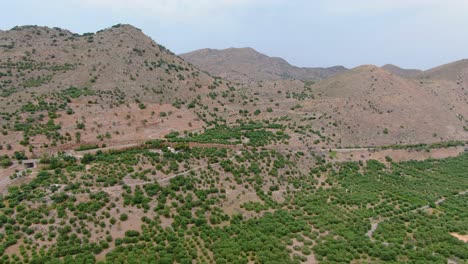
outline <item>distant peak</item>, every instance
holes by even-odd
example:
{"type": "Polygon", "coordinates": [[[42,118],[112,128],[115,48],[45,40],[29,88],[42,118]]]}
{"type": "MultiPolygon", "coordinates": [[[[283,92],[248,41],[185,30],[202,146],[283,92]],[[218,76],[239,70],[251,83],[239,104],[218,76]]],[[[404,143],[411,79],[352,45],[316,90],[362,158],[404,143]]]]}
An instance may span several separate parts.
{"type": "Polygon", "coordinates": [[[128,32],[143,33],[142,30],[132,25],[128,24],[117,24],[110,27],[96,32],[96,33],[107,32],[116,32],[114,31],[121,32],[128,32]]]}
{"type": "Polygon", "coordinates": [[[243,47],[239,48],[235,47],[229,47],[231,48],[222,49],[218,49],[206,48],[193,51],[184,54],[180,54],[180,56],[204,56],[208,55],[223,56],[229,56],[242,57],[247,58],[245,57],[251,58],[262,57],[267,58],[268,56],[259,52],[254,49],[250,47],[243,47]]]}
{"type": "Polygon", "coordinates": [[[380,68],[387,69],[395,69],[406,70],[417,71],[421,71],[418,69],[411,69],[403,68],[393,64],[386,64],[384,65],[380,68]]]}
{"type": "Polygon", "coordinates": [[[399,67],[393,64],[386,64],[381,67],[383,68],[402,68],[400,67],[399,67]]]}
{"type": "Polygon", "coordinates": [[[260,52],[259,52],[254,49],[250,47],[228,47],[230,48],[222,49],[203,49],[198,51],[202,51],[206,50],[211,52],[226,53],[232,52],[239,53],[245,53],[260,54],[260,52]]]}
{"type": "Polygon", "coordinates": [[[361,65],[354,68],[352,70],[357,71],[370,70],[368,71],[373,70],[371,71],[380,69],[379,67],[371,64],[364,64],[366,65],[361,65]]]}
{"type": "Polygon", "coordinates": [[[253,48],[249,47],[245,47],[237,48],[233,47],[229,49],[239,50],[246,51],[255,52],[259,52],[257,51],[253,48]]]}
{"type": "Polygon", "coordinates": [[[243,52],[260,53],[254,49],[250,47],[228,47],[230,48],[222,49],[212,49],[208,48],[206,49],[202,49],[199,51],[208,50],[206,51],[221,52],[243,52]]]}
{"type": "Polygon", "coordinates": [[[142,30],[130,24],[118,24],[111,26],[110,29],[116,29],[118,28],[126,30],[136,30],[141,32],[142,30]]]}

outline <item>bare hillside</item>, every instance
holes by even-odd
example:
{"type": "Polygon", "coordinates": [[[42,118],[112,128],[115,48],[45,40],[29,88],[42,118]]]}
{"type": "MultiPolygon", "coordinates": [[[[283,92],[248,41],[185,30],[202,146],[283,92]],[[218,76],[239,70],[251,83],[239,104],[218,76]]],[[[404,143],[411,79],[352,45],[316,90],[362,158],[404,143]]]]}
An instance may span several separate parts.
{"type": "Polygon", "coordinates": [[[420,77],[426,79],[436,80],[439,79],[453,81],[459,83],[468,81],[468,59],[464,59],[457,61],[453,62],[436,67],[423,72],[420,77]]]}
{"type": "Polygon", "coordinates": [[[468,139],[466,128],[468,123],[465,119],[468,114],[468,108],[467,93],[464,87],[448,81],[422,81],[403,78],[377,67],[369,65],[370,66],[361,66],[317,83],[312,86],[312,90],[320,95],[321,101],[310,101],[304,104],[312,111],[323,112],[336,122],[335,134],[342,136],[342,142],[353,143],[357,145],[400,143],[407,143],[430,142],[459,139],[468,139]]]}

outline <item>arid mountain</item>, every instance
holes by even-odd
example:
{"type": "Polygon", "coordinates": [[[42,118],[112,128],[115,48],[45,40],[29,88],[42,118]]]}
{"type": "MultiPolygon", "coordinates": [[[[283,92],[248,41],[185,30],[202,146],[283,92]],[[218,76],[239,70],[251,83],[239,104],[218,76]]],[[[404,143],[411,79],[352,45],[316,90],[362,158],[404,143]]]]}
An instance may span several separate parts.
{"type": "MultiPolygon", "coordinates": [[[[468,139],[468,124],[464,117],[468,116],[465,60],[450,64],[425,72],[417,77],[406,78],[374,66],[362,66],[348,71],[341,67],[322,69],[297,68],[278,58],[270,58],[251,49],[231,49],[223,51],[205,50],[181,56],[187,60],[192,56],[200,58],[211,66],[213,61],[220,63],[206,73],[175,55],[146,36],[140,30],[128,25],[118,25],[95,33],[79,35],[62,29],[31,26],[17,27],[0,33],[0,120],[2,124],[0,143],[8,153],[27,149],[36,155],[44,151],[54,151],[58,149],[72,149],[83,144],[123,145],[162,137],[171,132],[195,131],[214,125],[232,125],[253,120],[267,120],[288,125],[292,122],[304,127],[310,127],[314,131],[307,140],[317,148],[322,148],[359,145],[366,146],[468,139]],[[228,79],[240,81],[240,85],[211,75],[220,75],[228,79]]],[[[307,139],[301,134],[296,134],[291,127],[291,137],[299,144],[307,139]]]]}
{"type": "MultiPolygon", "coordinates": [[[[253,99],[256,106],[245,106],[240,109],[248,109],[252,112],[259,108],[262,112],[258,118],[276,118],[280,119],[287,116],[302,127],[311,126],[315,134],[324,136],[319,139],[327,145],[338,148],[346,146],[379,146],[383,145],[429,143],[454,140],[468,140],[468,104],[468,86],[446,80],[427,80],[416,78],[405,78],[389,72],[381,68],[371,65],[364,65],[314,83],[295,80],[265,81],[249,87],[253,92],[253,99]],[[266,109],[273,109],[269,114],[266,109]]],[[[311,147],[322,147],[312,144],[318,137],[311,137],[306,140],[311,147]]]]}
{"type": "Polygon", "coordinates": [[[451,63],[445,64],[423,72],[420,76],[425,79],[436,80],[447,80],[456,82],[460,83],[468,81],[468,59],[465,59],[457,61],[451,63]]]}
{"type": "Polygon", "coordinates": [[[231,48],[223,50],[207,49],[197,50],[192,52],[179,55],[185,60],[195,65],[201,69],[215,76],[218,76],[232,81],[243,82],[269,80],[269,81],[289,79],[308,80],[315,80],[324,79],[346,70],[346,68],[339,66],[324,68],[308,68],[292,66],[282,58],[272,57],[262,54],[251,48],[231,48]]]}
{"type": "Polygon", "coordinates": [[[379,145],[388,144],[392,141],[397,144],[402,143],[408,144],[461,139],[468,140],[467,130],[468,121],[464,118],[468,116],[468,101],[467,88],[456,83],[442,80],[422,81],[400,77],[376,66],[368,65],[361,66],[319,82],[311,86],[312,91],[320,95],[316,101],[312,100],[304,103],[303,111],[319,111],[332,118],[337,124],[334,133],[342,136],[341,141],[358,145],[365,145],[370,143],[379,145]]]}
{"type": "Polygon", "coordinates": [[[269,58],[250,50],[240,50],[259,57],[252,63],[236,63],[250,56],[229,59],[253,74],[240,76],[248,81],[237,83],[212,76],[170,52],[132,26],[117,25],[102,31],[80,35],[62,29],[30,26],[0,32],[0,253],[1,263],[397,263],[465,263],[467,259],[466,199],[468,162],[467,144],[468,138],[468,91],[465,62],[459,62],[434,69],[420,76],[407,78],[372,65],[365,65],[335,74],[299,80],[314,71],[294,67],[280,59],[269,58]]]}
{"type": "Polygon", "coordinates": [[[213,85],[214,79],[190,65],[145,35],[138,29],[128,25],[118,25],[98,32],[79,35],[62,29],[31,26],[16,27],[11,30],[2,32],[0,36],[0,63],[2,75],[2,90],[5,91],[11,88],[10,93],[19,95],[33,91],[37,93],[59,91],[72,86],[81,88],[86,87],[113,94],[123,93],[126,97],[148,102],[157,102],[172,103],[177,99],[185,99],[209,91],[208,86],[213,85]]]}
{"type": "Polygon", "coordinates": [[[395,65],[391,64],[387,64],[383,66],[382,65],[382,69],[386,70],[390,72],[399,76],[406,77],[414,77],[420,75],[423,71],[416,69],[404,69],[395,65]]]}
{"type": "Polygon", "coordinates": [[[241,97],[231,93],[225,81],[214,78],[192,66],[146,36],[137,28],[127,25],[117,25],[102,31],[80,35],[62,29],[32,26],[17,27],[0,33],[0,121],[3,127],[3,133],[0,137],[0,145],[7,146],[8,153],[23,149],[30,144],[39,152],[43,150],[53,151],[49,144],[71,148],[80,144],[99,142],[108,144],[139,141],[160,137],[172,131],[181,131],[200,128],[218,115],[227,115],[228,104],[242,102],[241,97]],[[50,121],[49,131],[43,127],[50,121]],[[84,125],[86,130],[76,129],[84,125]],[[222,97],[217,94],[230,95],[222,97]],[[55,137],[51,136],[53,130],[55,137]]]}
{"type": "Polygon", "coordinates": [[[411,78],[417,78],[435,80],[446,80],[456,82],[463,82],[463,80],[467,78],[468,74],[468,59],[464,59],[449,63],[424,71],[416,69],[404,69],[397,66],[391,64],[387,64],[381,67],[383,69],[402,77],[411,78]]]}

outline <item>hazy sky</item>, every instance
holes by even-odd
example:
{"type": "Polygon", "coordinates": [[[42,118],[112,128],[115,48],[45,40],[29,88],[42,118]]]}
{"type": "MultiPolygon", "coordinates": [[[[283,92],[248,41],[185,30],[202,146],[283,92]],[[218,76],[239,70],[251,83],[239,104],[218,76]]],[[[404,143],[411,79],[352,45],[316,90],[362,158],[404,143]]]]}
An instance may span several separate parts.
{"type": "Polygon", "coordinates": [[[424,69],[468,57],[468,0],[16,0],[2,1],[1,8],[0,29],[6,30],[18,25],[41,25],[65,28],[77,33],[92,32],[120,23],[130,23],[141,29],[159,43],[178,53],[204,48],[252,47],[268,55],[281,57],[298,66],[324,66],[341,65],[352,67],[362,64],[375,64],[380,66],[387,63],[397,64],[403,67],[424,69]]]}

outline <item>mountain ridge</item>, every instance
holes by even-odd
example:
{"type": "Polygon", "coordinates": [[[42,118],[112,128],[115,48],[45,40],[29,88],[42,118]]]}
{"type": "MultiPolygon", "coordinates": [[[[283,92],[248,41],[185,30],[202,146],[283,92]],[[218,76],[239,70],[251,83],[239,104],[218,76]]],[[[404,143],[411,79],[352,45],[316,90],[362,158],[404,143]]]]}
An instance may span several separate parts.
{"type": "Polygon", "coordinates": [[[423,71],[418,69],[408,69],[402,68],[396,65],[392,64],[386,64],[381,67],[381,68],[400,76],[405,77],[415,77],[423,73],[423,71]]]}
{"type": "Polygon", "coordinates": [[[348,70],[342,66],[327,67],[327,68],[318,67],[314,68],[294,66],[282,58],[278,57],[271,57],[257,51],[249,46],[244,48],[210,49],[202,49],[178,55],[183,59],[197,66],[201,69],[213,75],[222,77],[232,81],[236,81],[247,82],[251,81],[296,79],[305,80],[317,80],[326,78],[343,71],[348,70]]]}
{"type": "MultiPolygon", "coordinates": [[[[16,27],[0,34],[0,46],[0,112],[5,120],[16,113],[36,107],[45,100],[63,102],[62,94],[78,90],[87,95],[69,99],[68,109],[56,110],[74,112],[100,125],[100,117],[90,113],[89,109],[101,109],[106,120],[116,120],[106,125],[117,133],[112,141],[151,139],[155,135],[161,136],[172,131],[190,131],[217,124],[235,124],[243,120],[282,119],[285,115],[306,126],[311,125],[305,115],[322,116],[312,123],[322,128],[329,139],[320,143],[320,147],[331,146],[404,144],[462,139],[468,139],[463,127],[468,127],[466,103],[466,82],[459,78],[459,72],[465,71],[464,61],[437,69],[453,73],[456,78],[443,80],[400,76],[383,67],[364,65],[345,70],[339,67],[331,76],[309,80],[290,79],[291,73],[280,71],[268,71],[251,63],[253,57],[277,68],[288,67],[301,76],[301,68],[292,66],[282,58],[271,58],[250,48],[232,48],[231,56],[241,53],[239,64],[246,63],[250,67],[241,67],[237,73],[239,83],[213,76],[212,72],[205,73],[193,64],[176,55],[147,36],[141,30],[129,25],[116,25],[94,33],[76,34],[64,29],[32,26],[16,27]],[[135,122],[125,120],[125,114],[142,110],[142,114],[135,118],[135,122]],[[137,128],[132,130],[124,124],[137,122],[137,128]],[[163,112],[173,116],[158,118],[158,114],[163,112]],[[391,133],[382,134],[386,127],[391,133]],[[106,115],[114,111],[118,116],[106,115]],[[250,78],[251,73],[257,74],[254,79],[250,78]]],[[[63,125],[61,133],[73,134],[75,120],[63,113],[58,119],[63,125]]],[[[3,142],[17,142],[11,152],[21,148],[21,130],[0,137],[3,142]]],[[[95,142],[102,130],[93,126],[94,131],[88,131],[81,136],[84,142],[95,142]]],[[[215,57],[219,54],[210,49],[204,49],[208,55],[215,57]]],[[[41,140],[35,139],[38,146],[42,146],[41,140]]],[[[15,121],[10,121],[10,128],[15,126],[15,121]]],[[[40,120],[34,113],[31,119],[40,120]]],[[[25,122],[21,117],[16,123],[25,122]]]]}

